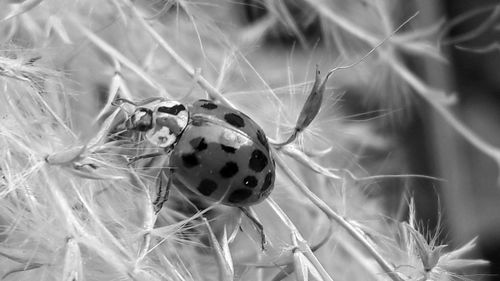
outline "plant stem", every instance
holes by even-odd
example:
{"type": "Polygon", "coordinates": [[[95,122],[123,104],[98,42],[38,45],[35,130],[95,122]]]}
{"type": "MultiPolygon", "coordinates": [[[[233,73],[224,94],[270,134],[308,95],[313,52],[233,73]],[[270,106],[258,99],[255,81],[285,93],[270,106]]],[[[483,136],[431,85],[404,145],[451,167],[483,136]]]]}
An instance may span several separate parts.
{"type": "MultiPolygon", "coordinates": [[[[500,149],[481,138],[455,117],[442,101],[446,96],[436,97],[436,95],[444,92],[432,88],[427,85],[411,71],[394,58],[394,56],[387,51],[382,50],[378,53],[386,59],[393,70],[400,76],[427,102],[461,135],[472,145],[482,152],[491,157],[500,165],[500,149]]],[[[316,3],[310,3],[312,7],[317,7],[317,11],[332,22],[359,39],[367,43],[373,47],[377,45],[380,40],[362,28],[356,25],[337,14],[324,5],[313,5],[316,3]]],[[[403,43],[400,47],[405,47],[403,43]]]]}
{"type": "Polygon", "coordinates": [[[197,74],[194,68],[179,55],[168,43],[144,18],[137,10],[134,6],[130,1],[123,2],[129,7],[132,12],[143,27],[153,38],[175,61],[191,78],[196,79],[197,83],[204,89],[208,92],[209,96],[218,100],[225,105],[234,108],[234,106],[213,86],[200,74],[197,74]]]}
{"type": "Polygon", "coordinates": [[[342,227],[356,240],[367,249],[369,253],[373,256],[376,261],[392,280],[397,281],[403,281],[403,279],[396,273],[391,265],[380,254],[374,246],[364,235],[360,230],[356,228],[347,220],[339,215],[324,202],[313,193],[307,187],[283,161],[280,157],[276,157],[275,159],[278,165],[303,193],[321,210],[331,219],[338,223],[342,227]]]}
{"type": "Polygon", "coordinates": [[[302,236],[298,230],[290,219],[286,214],[272,198],[268,198],[266,201],[273,209],[278,215],[283,222],[287,225],[291,232],[292,236],[292,241],[294,241],[296,245],[299,249],[309,260],[314,266],[318,273],[322,276],[323,280],[328,280],[333,281],[333,280],[321,264],[312,251],[306,241],[302,236]]]}

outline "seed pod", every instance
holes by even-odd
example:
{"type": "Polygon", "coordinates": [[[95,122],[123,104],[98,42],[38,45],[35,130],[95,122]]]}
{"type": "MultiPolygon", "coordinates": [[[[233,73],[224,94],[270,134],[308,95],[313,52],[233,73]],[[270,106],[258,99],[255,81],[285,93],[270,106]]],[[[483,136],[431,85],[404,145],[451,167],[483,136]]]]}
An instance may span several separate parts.
{"type": "Polygon", "coordinates": [[[300,113],[295,126],[294,131],[290,137],[284,142],[277,146],[283,146],[292,142],[296,139],[297,135],[308,127],[317,115],[321,107],[323,99],[323,95],[326,87],[326,83],[329,77],[333,73],[332,71],[328,72],[324,80],[321,82],[320,72],[317,65],[316,68],[316,74],[315,81],[312,88],[310,93],[300,113]]]}

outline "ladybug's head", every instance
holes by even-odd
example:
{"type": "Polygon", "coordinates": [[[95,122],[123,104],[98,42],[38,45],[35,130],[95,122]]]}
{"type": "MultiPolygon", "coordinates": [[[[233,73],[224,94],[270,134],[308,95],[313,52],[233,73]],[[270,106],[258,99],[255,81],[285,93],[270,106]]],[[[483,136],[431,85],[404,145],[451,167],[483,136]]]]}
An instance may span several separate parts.
{"type": "Polygon", "coordinates": [[[126,122],[126,128],[129,130],[133,130],[143,132],[150,130],[153,126],[153,110],[143,107],[138,107],[126,122]]]}
{"type": "Polygon", "coordinates": [[[159,147],[167,148],[171,147],[177,142],[188,123],[189,114],[186,107],[181,103],[173,101],[162,101],[155,105],[152,116],[152,128],[146,131],[146,137],[150,142],[159,147]]]}

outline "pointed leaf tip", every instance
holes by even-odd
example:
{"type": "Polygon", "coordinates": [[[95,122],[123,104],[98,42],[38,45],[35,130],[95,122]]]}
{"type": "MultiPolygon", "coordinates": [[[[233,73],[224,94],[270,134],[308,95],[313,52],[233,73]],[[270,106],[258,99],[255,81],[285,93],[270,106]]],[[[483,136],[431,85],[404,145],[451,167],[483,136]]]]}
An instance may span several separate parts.
{"type": "MultiPolygon", "coordinates": [[[[225,281],[230,281],[234,280],[234,271],[232,261],[230,254],[228,255],[227,251],[228,245],[222,245],[218,241],[213,231],[206,218],[202,218],[204,222],[207,227],[209,234],[209,240],[215,253],[216,259],[219,269],[219,274],[220,280],[225,281]]],[[[223,237],[223,243],[227,244],[227,237],[223,237]]]]}
{"type": "Polygon", "coordinates": [[[294,267],[296,275],[296,279],[299,281],[307,281],[308,279],[308,273],[309,273],[306,259],[303,254],[299,251],[295,251],[293,254],[294,267]]]}
{"type": "Polygon", "coordinates": [[[75,161],[81,157],[81,156],[85,151],[87,147],[85,145],[81,145],[79,146],[71,147],[71,148],[48,155],[45,158],[45,160],[48,164],[53,165],[63,165],[74,162],[75,161]]]}

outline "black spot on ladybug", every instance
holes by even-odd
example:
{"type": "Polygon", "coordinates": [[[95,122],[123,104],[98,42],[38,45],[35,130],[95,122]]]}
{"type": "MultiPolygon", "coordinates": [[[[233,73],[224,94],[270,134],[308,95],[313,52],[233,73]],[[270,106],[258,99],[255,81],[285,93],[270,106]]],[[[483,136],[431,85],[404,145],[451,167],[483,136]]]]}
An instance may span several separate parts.
{"type": "Polygon", "coordinates": [[[252,176],[248,176],[243,179],[243,183],[246,187],[253,188],[257,186],[258,181],[256,177],[252,176]]]}
{"type": "Polygon", "coordinates": [[[209,101],[206,101],[206,103],[202,104],[201,107],[206,109],[211,110],[216,109],[218,106],[216,104],[209,101]]]}
{"type": "Polygon", "coordinates": [[[264,182],[261,189],[259,196],[262,196],[266,194],[272,185],[273,181],[273,173],[271,172],[269,172],[266,176],[264,180],[264,182]]]}
{"type": "Polygon", "coordinates": [[[214,192],[217,188],[218,187],[216,182],[212,180],[208,179],[203,179],[198,186],[197,189],[202,195],[209,196],[214,192]]]}
{"type": "Polygon", "coordinates": [[[179,104],[171,107],[163,106],[159,107],[158,110],[160,112],[169,114],[173,115],[177,115],[180,112],[186,110],[185,106],[181,104],[179,104]]]}
{"type": "Polygon", "coordinates": [[[226,152],[229,153],[235,153],[236,149],[236,148],[229,146],[227,146],[223,144],[221,144],[221,149],[226,152]]]}
{"type": "Polygon", "coordinates": [[[199,165],[199,161],[195,153],[191,153],[187,154],[183,154],[182,157],[181,155],[183,163],[185,167],[190,168],[194,167],[198,165],[199,165]]]}
{"type": "Polygon", "coordinates": [[[238,165],[234,162],[227,162],[221,169],[219,172],[222,177],[224,178],[228,178],[232,177],[236,174],[237,174],[239,170],[238,165]]]}
{"type": "Polygon", "coordinates": [[[245,126],[245,122],[244,122],[243,118],[238,115],[234,113],[227,113],[229,114],[225,114],[224,117],[225,121],[231,125],[238,128],[241,128],[245,126]]]}
{"type": "Polygon", "coordinates": [[[205,150],[208,146],[206,142],[205,143],[205,138],[201,137],[196,137],[198,138],[193,139],[190,141],[190,145],[197,151],[201,151],[205,150]]]}
{"type": "Polygon", "coordinates": [[[249,161],[249,167],[256,172],[260,172],[265,168],[268,163],[268,160],[264,153],[260,150],[259,149],[255,149],[252,153],[251,157],[249,161]]]}
{"type": "Polygon", "coordinates": [[[257,137],[260,143],[266,148],[268,148],[268,142],[267,138],[262,130],[257,130],[257,137]]]}
{"type": "Polygon", "coordinates": [[[228,200],[231,203],[240,203],[244,201],[250,197],[253,193],[252,190],[246,189],[238,189],[234,191],[229,195],[228,200]]]}

